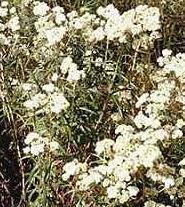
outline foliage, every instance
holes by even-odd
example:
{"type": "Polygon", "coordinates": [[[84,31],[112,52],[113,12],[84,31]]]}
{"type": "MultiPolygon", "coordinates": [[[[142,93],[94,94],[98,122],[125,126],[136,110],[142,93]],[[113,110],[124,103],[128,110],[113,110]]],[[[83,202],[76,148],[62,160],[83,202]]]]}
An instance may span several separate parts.
{"type": "Polygon", "coordinates": [[[88,0],[66,0],[62,1],[56,0],[42,2],[29,0],[13,1],[2,1],[0,9],[0,76],[1,120],[2,126],[0,154],[0,206],[49,206],[64,206],[68,207],[97,206],[132,206],[156,207],[185,206],[185,190],[184,186],[185,170],[185,152],[184,129],[185,125],[184,108],[185,55],[183,41],[185,30],[183,26],[185,9],[184,1],[132,0],[100,0],[96,1],[88,0]],[[8,165],[15,171],[15,182],[13,184],[14,175],[8,175],[8,165]],[[18,195],[14,192],[18,189],[18,195]]]}

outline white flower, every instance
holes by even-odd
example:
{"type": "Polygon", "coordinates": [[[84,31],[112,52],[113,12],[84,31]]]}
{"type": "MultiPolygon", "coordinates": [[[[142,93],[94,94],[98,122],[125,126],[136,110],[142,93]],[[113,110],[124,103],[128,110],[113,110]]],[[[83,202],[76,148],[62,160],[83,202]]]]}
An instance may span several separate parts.
{"type": "Polygon", "coordinates": [[[149,97],[149,94],[147,93],[142,94],[140,97],[139,97],[137,102],[135,106],[136,106],[136,108],[142,107],[140,106],[147,101],[149,97]]]}
{"type": "Polygon", "coordinates": [[[104,179],[102,183],[102,186],[106,188],[107,187],[109,186],[111,182],[110,181],[109,179],[104,179]]]}
{"type": "Polygon", "coordinates": [[[33,11],[34,15],[41,16],[45,16],[49,10],[50,9],[45,2],[41,2],[37,1],[33,3],[35,3],[35,7],[34,5],[33,11]]]}
{"type": "Polygon", "coordinates": [[[21,86],[24,91],[31,91],[33,89],[34,85],[35,84],[27,83],[23,83],[21,86]]]}
{"type": "MultiPolygon", "coordinates": [[[[116,171],[118,171],[118,175],[120,173],[120,168],[123,169],[125,168],[123,166],[120,166],[123,163],[123,159],[125,158],[123,156],[120,156],[118,155],[114,157],[114,159],[112,159],[108,162],[108,166],[107,166],[107,173],[108,175],[111,175],[111,174],[114,175],[114,177],[116,177],[118,179],[118,178],[116,174],[117,172],[116,171]],[[120,167],[119,170],[117,169],[118,168],[118,165],[120,167]],[[113,174],[113,173],[115,173],[113,174]]],[[[126,177],[125,175],[129,174],[127,172],[125,173],[124,171],[123,174],[126,177]]],[[[125,169],[125,170],[127,170],[125,169]]]]}
{"type": "Polygon", "coordinates": [[[80,178],[81,180],[77,182],[77,185],[81,191],[83,191],[88,190],[91,185],[95,182],[93,177],[90,173],[90,175],[86,173],[84,173],[80,178]]]}
{"type": "Polygon", "coordinates": [[[122,120],[122,118],[120,114],[118,113],[114,113],[111,115],[111,119],[115,122],[119,122],[118,121],[122,120]]]}
{"type": "Polygon", "coordinates": [[[64,58],[60,67],[61,72],[64,74],[66,74],[71,66],[71,65],[73,62],[72,58],[69,56],[68,56],[64,58]]]}
{"type": "Polygon", "coordinates": [[[1,8],[0,6],[0,17],[4,17],[7,16],[8,12],[8,9],[6,8],[1,8]]]}
{"type": "Polygon", "coordinates": [[[16,79],[13,78],[9,80],[11,80],[11,85],[14,86],[18,85],[18,82],[20,82],[16,79]]]}
{"type": "Polygon", "coordinates": [[[180,169],[179,173],[184,179],[185,177],[185,169],[180,169]]]}
{"type": "Polygon", "coordinates": [[[144,207],[156,207],[156,202],[152,201],[146,201],[144,205],[144,207]]]}
{"type": "Polygon", "coordinates": [[[30,110],[37,109],[39,107],[39,103],[32,100],[28,100],[23,103],[24,107],[25,107],[30,110]]]}
{"type": "Polygon", "coordinates": [[[5,26],[4,24],[0,23],[0,31],[4,31],[6,27],[5,26]]]}
{"type": "Polygon", "coordinates": [[[107,173],[107,166],[105,165],[100,165],[96,167],[93,169],[99,172],[103,175],[106,175],[107,173]]]}
{"type": "Polygon", "coordinates": [[[55,20],[56,24],[60,25],[64,22],[66,21],[66,16],[65,15],[61,13],[57,13],[55,16],[55,20]]]}
{"type": "Polygon", "coordinates": [[[185,158],[183,158],[179,163],[179,165],[184,166],[185,166],[185,158]]]}
{"type": "Polygon", "coordinates": [[[171,50],[166,49],[162,50],[162,55],[165,57],[167,57],[171,55],[172,54],[172,50],[171,50]]]}
{"type": "Polygon", "coordinates": [[[111,186],[107,188],[107,196],[109,199],[116,198],[118,197],[119,193],[119,191],[117,187],[115,186],[111,186]]]}
{"type": "Polygon", "coordinates": [[[1,7],[7,7],[9,5],[8,1],[2,1],[1,3],[1,7]]]}
{"type": "Polygon", "coordinates": [[[166,189],[167,189],[175,185],[175,183],[174,179],[169,177],[170,178],[166,178],[164,177],[162,181],[164,184],[166,189]]]}
{"type": "Polygon", "coordinates": [[[178,119],[176,125],[180,130],[183,126],[185,126],[185,121],[182,119],[178,119]]]}
{"type": "Polygon", "coordinates": [[[114,176],[120,181],[128,181],[126,182],[130,181],[131,177],[128,170],[124,169],[123,167],[117,166],[114,171],[114,176]]]}
{"type": "Polygon", "coordinates": [[[39,154],[44,152],[44,149],[48,142],[48,139],[46,138],[41,137],[38,133],[34,132],[31,132],[26,136],[25,143],[26,144],[28,145],[23,149],[24,153],[30,153],[34,156],[38,156],[39,154]]]}
{"type": "Polygon", "coordinates": [[[10,9],[10,14],[15,14],[16,13],[16,9],[17,8],[13,7],[10,9]]]}
{"type": "Polygon", "coordinates": [[[68,70],[68,72],[67,81],[71,82],[81,80],[79,79],[85,77],[85,74],[83,70],[79,70],[71,68],[68,70]]]}
{"type": "Polygon", "coordinates": [[[149,167],[153,167],[154,162],[161,157],[161,153],[162,154],[160,150],[157,146],[151,145],[141,145],[136,151],[136,155],[139,156],[139,160],[140,164],[146,167],[146,168],[149,167]]]}
{"type": "Polygon", "coordinates": [[[105,33],[102,27],[98,27],[97,29],[92,32],[90,37],[89,40],[91,42],[96,41],[100,41],[104,39],[105,35],[105,33]]]}
{"type": "Polygon", "coordinates": [[[137,187],[133,186],[128,186],[127,189],[129,193],[129,196],[132,197],[137,195],[139,191],[139,189],[137,187]]]}
{"type": "Polygon", "coordinates": [[[100,182],[103,178],[103,176],[98,172],[94,170],[88,172],[91,174],[88,176],[91,176],[93,178],[93,182],[97,184],[100,183],[100,182]]]}
{"type": "Polygon", "coordinates": [[[135,116],[134,121],[134,122],[138,128],[142,128],[143,126],[147,128],[148,127],[157,128],[161,126],[161,125],[160,121],[156,118],[151,116],[147,117],[148,116],[144,115],[142,111],[138,111],[140,112],[135,116]]]}
{"type": "Polygon", "coordinates": [[[92,51],[91,50],[87,50],[85,53],[86,58],[87,57],[92,55],[92,51]]]}
{"type": "Polygon", "coordinates": [[[74,10],[72,11],[67,14],[67,17],[70,19],[68,20],[73,20],[74,18],[78,16],[78,15],[77,11],[74,10]]]}
{"type": "Polygon", "coordinates": [[[76,18],[74,22],[73,27],[78,30],[78,29],[82,29],[84,25],[84,23],[82,19],[80,18],[76,18]]]}
{"type": "Polygon", "coordinates": [[[65,97],[63,93],[55,93],[51,95],[51,99],[50,104],[49,102],[51,112],[58,114],[63,110],[66,110],[69,106],[70,105],[66,98],[65,97]]]}
{"type": "Polygon", "coordinates": [[[97,142],[96,145],[95,152],[99,155],[103,153],[104,152],[110,151],[110,150],[114,143],[114,141],[110,139],[104,139],[104,140],[97,142]]]}
{"type": "Polygon", "coordinates": [[[99,16],[103,16],[105,9],[101,6],[99,7],[98,8],[96,12],[99,16]]]}
{"type": "Polygon", "coordinates": [[[97,58],[96,58],[95,62],[95,66],[98,67],[100,67],[103,63],[103,58],[99,57],[97,58]]]}
{"type": "Polygon", "coordinates": [[[66,32],[66,28],[62,26],[58,27],[54,27],[50,29],[46,30],[45,29],[45,33],[44,31],[49,46],[55,45],[55,44],[60,42],[65,34],[66,32]]]}
{"type": "Polygon", "coordinates": [[[42,86],[42,88],[45,92],[49,93],[53,93],[55,89],[55,88],[54,84],[50,83],[48,84],[46,84],[42,86]]]}
{"type": "Polygon", "coordinates": [[[71,174],[65,173],[63,175],[62,173],[62,178],[65,182],[66,181],[69,179],[70,175],[71,174]]]}
{"type": "Polygon", "coordinates": [[[172,133],[172,137],[173,139],[180,138],[183,136],[183,132],[179,129],[175,129],[172,133]]]}
{"type": "Polygon", "coordinates": [[[52,81],[55,82],[58,80],[59,76],[57,73],[54,73],[51,78],[52,81]]]}
{"type": "Polygon", "coordinates": [[[20,29],[19,18],[18,16],[16,16],[12,17],[9,21],[8,20],[7,27],[12,30],[12,32],[14,32],[20,29]]]}
{"type": "Polygon", "coordinates": [[[119,196],[119,202],[123,204],[124,203],[128,201],[129,199],[129,192],[125,190],[122,190],[121,192],[121,196],[119,196]]]}
{"type": "Polygon", "coordinates": [[[134,128],[132,126],[123,124],[122,125],[118,125],[115,131],[115,134],[117,134],[121,133],[124,137],[128,137],[132,136],[134,132],[134,128]]]}
{"type": "Polygon", "coordinates": [[[53,13],[57,14],[58,13],[64,13],[64,8],[59,6],[56,6],[52,8],[53,13]]]}
{"type": "Polygon", "coordinates": [[[64,172],[65,172],[62,176],[63,179],[66,180],[71,176],[72,176],[79,172],[79,164],[78,160],[74,159],[73,161],[66,163],[63,167],[64,172]]]}
{"type": "Polygon", "coordinates": [[[23,152],[26,154],[30,153],[30,147],[28,146],[24,148],[23,147],[23,152]]]}
{"type": "Polygon", "coordinates": [[[39,154],[44,152],[44,148],[45,144],[43,143],[38,143],[40,144],[35,144],[31,145],[30,149],[30,153],[33,155],[38,156],[39,154]]]}
{"type": "Polygon", "coordinates": [[[26,137],[25,142],[27,145],[31,143],[35,140],[37,140],[41,137],[40,136],[38,133],[34,132],[30,132],[26,137]]]}
{"type": "Polygon", "coordinates": [[[45,94],[39,93],[35,95],[36,96],[31,97],[31,99],[27,101],[24,102],[24,106],[29,109],[31,110],[36,109],[40,106],[45,104],[46,102],[47,96],[45,94]]]}
{"type": "Polygon", "coordinates": [[[57,141],[51,141],[49,144],[50,149],[51,151],[55,151],[58,150],[60,145],[59,144],[57,141]]]}
{"type": "Polygon", "coordinates": [[[64,13],[64,9],[62,7],[58,6],[57,6],[53,8],[52,9],[52,10],[55,16],[55,20],[56,24],[60,25],[64,22],[66,21],[66,17],[64,13]]]}

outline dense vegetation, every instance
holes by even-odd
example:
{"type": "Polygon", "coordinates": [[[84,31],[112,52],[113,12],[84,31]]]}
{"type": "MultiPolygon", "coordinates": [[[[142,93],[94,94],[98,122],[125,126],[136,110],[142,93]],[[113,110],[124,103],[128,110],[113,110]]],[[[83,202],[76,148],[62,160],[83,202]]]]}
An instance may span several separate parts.
{"type": "Polygon", "coordinates": [[[141,207],[185,207],[185,49],[185,0],[179,0],[96,0],[53,0],[45,1],[23,0],[1,1],[0,12],[0,151],[0,207],[55,207],[59,206],[70,207],[141,207]]]}

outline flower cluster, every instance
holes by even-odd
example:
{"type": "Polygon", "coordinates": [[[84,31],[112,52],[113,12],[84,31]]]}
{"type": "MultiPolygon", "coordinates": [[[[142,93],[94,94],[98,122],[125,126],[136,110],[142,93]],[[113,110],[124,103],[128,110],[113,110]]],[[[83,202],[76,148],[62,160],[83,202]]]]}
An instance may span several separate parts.
{"type": "Polygon", "coordinates": [[[63,8],[58,6],[53,8],[52,10],[48,7],[46,3],[37,1],[33,3],[36,5],[33,8],[33,12],[38,18],[38,19],[35,23],[35,27],[38,33],[38,35],[36,38],[35,43],[43,39],[47,40],[47,46],[52,46],[60,42],[63,38],[66,32],[66,28],[64,24],[65,22],[65,17],[63,8]],[[53,19],[54,17],[54,21],[50,20],[52,15],[53,19]],[[50,9],[50,13],[49,11],[50,9]]]}
{"type": "MultiPolygon", "coordinates": [[[[42,91],[44,92],[39,92],[32,96],[31,97],[30,99],[24,102],[24,106],[29,110],[31,111],[35,111],[37,114],[44,113],[53,113],[58,114],[62,112],[60,111],[66,110],[69,106],[70,105],[69,103],[62,92],[60,92],[58,87],[55,87],[53,83],[49,83],[42,86],[42,91]]],[[[23,88],[27,87],[26,89],[28,90],[30,86],[30,84],[23,84],[23,88]]]]}
{"type": "Polygon", "coordinates": [[[161,67],[165,66],[164,67],[164,71],[166,74],[169,73],[174,72],[176,77],[179,78],[180,81],[183,82],[185,78],[185,54],[183,53],[179,53],[175,56],[171,56],[172,52],[171,50],[164,49],[166,50],[163,50],[163,57],[158,58],[158,62],[161,67]]]}
{"type": "Polygon", "coordinates": [[[112,41],[116,39],[121,43],[126,43],[129,35],[133,37],[135,37],[139,35],[141,36],[145,34],[146,35],[146,32],[151,32],[149,36],[145,38],[151,41],[156,38],[160,35],[156,32],[160,29],[160,14],[158,8],[153,7],[149,7],[145,5],[143,7],[142,5],[128,11],[120,15],[118,10],[111,4],[109,5],[105,7],[100,7],[97,9],[97,13],[100,18],[100,24],[92,33],[90,37],[90,41],[100,41],[104,39],[106,37],[107,39],[112,41]]]}
{"type": "Polygon", "coordinates": [[[86,41],[91,42],[96,42],[104,40],[106,38],[111,41],[117,41],[120,43],[127,43],[129,36],[140,42],[142,46],[147,47],[153,43],[153,40],[160,37],[159,32],[160,26],[160,16],[159,9],[155,7],[149,7],[146,5],[143,6],[141,5],[135,8],[120,14],[118,10],[111,4],[105,7],[98,7],[96,14],[92,14],[88,12],[78,14],[75,10],[69,13],[65,14],[64,9],[61,7],[57,6],[52,9],[48,7],[46,3],[36,1],[33,8],[33,12],[38,18],[35,23],[35,27],[38,33],[35,43],[43,39],[47,40],[47,46],[53,46],[61,42],[65,36],[69,35],[75,31],[81,31],[82,35],[86,41]]]}
{"type": "Polygon", "coordinates": [[[65,173],[62,175],[62,179],[64,180],[68,180],[70,177],[76,175],[74,174],[79,174],[81,172],[85,172],[87,169],[86,163],[81,163],[76,159],[72,160],[74,161],[69,162],[64,165],[63,169],[65,173]]]}
{"type": "Polygon", "coordinates": [[[10,7],[8,1],[3,1],[1,2],[0,11],[0,15],[1,19],[0,24],[0,44],[5,45],[12,45],[10,44],[18,38],[16,32],[20,30],[20,23],[18,13],[15,7],[10,7]]]}
{"type": "Polygon", "coordinates": [[[179,163],[179,164],[181,167],[180,171],[179,172],[180,175],[184,178],[185,178],[185,158],[183,158],[179,163]]]}
{"type": "Polygon", "coordinates": [[[59,149],[59,143],[55,141],[49,141],[49,139],[45,137],[40,136],[38,133],[34,132],[30,132],[26,137],[25,140],[25,144],[27,145],[23,150],[25,154],[29,154],[29,153],[34,156],[39,156],[37,155],[42,154],[46,151],[44,150],[49,150],[50,152],[54,152],[59,149]]]}
{"type": "MultiPolygon", "coordinates": [[[[148,170],[146,172],[147,177],[158,183],[162,183],[165,189],[169,189],[175,186],[175,172],[168,166],[163,164],[163,156],[160,147],[158,146],[158,142],[167,143],[172,139],[181,139],[183,133],[181,130],[185,123],[183,118],[177,119],[174,123],[174,120],[170,120],[171,122],[166,123],[166,118],[170,116],[165,114],[169,109],[172,102],[182,95],[179,91],[175,97],[174,92],[179,90],[182,86],[177,86],[177,80],[170,80],[167,75],[166,71],[168,67],[167,66],[173,64],[167,61],[162,69],[155,71],[158,75],[158,79],[154,78],[156,84],[156,88],[140,96],[134,106],[139,110],[133,118],[132,116],[132,125],[124,124],[118,125],[115,131],[117,137],[115,141],[110,139],[105,139],[96,143],[95,153],[99,159],[97,166],[89,166],[84,173],[77,171],[72,175],[76,175],[79,178],[75,185],[82,191],[90,189],[97,185],[102,187],[105,191],[108,199],[113,199],[119,203],[124,203],[131,199],[134,199],[140,189],[133,183],[135,175],[143,167],[148,170]]],[[[184,169],[182,168],[179,173],[184,178],[184,169]]],[[[182,166],[184,165],[184,159],[178,164],[182,166]]],[[[181,60],[181,67],[185,63],[181,60]]],[[[176,58],[172,57],[176,63],[176,58]]],[[[179,55],[183,57],[184,53],[179,55]]]]}
{"type": "Polygon", "coordinates": [[[83,70],[79,70],[76,68],[78,68],[77,64],[73,62],[72,58],[69,56],[67,57],[65,57],[62,62],[60,68],[62,74],[64,75],[68,74],[66,80],[70,82],[74,82],[80,80],[80,78],[84,78],[85,76],[85,72],[83,70]]]}
{"type": "Polygon", "coordinates": [[[180,53],[173,55],[171,50],[165,48],[162,52],[162,56],[157,59],[158,67],[150,62],[152,49],[156,39],[160,37],[161,22],[159,8],[141,5],[122,13],[111,4],[99,7],[93,12],[84,7],[78,10],[65,11],[63,7],[58,5],[51,7],[44,1],[23,0],[18,8],[12,7],[13,3],[6,1],[0,2],[0,43],[3,59],[1,67],[2,85],[0,85],[0,96],[6,116],[12,119],[18,119],[18,123],[23,123],[27,130],[31,128],[32,132],[28,133],[24,140],[25,147],[23,149],[24,155],[32,155],[30,159],[46,158],[41,162],[37,162],[31,185],[40,189],[44,181],[46,186],[36,199],[33,205],[38,206],[45,206],[47,201],[41,202],[43,196],[48,195],[48,191],[52,186],[51,201],[57,195],[61,199],[59,203],[64,201],[64,205],[68,206],[69,195],[73,193],[70,206],[81,205],[79,198],[85,202],[84,206],[91,206],[90,202],[98,206],[108,205],[115,206],[120,205],[135,206],[137,200],[142,203],[144,207],[172,207],[157,202],[156,195],[163,191],[175,202],[176,195],[183,197],[182,192],[178,193],[183,188],[185,175],[185,158],[181,151],[174,147],[182,148],[185,125],[185,53],[180,53]],[[74,153],[78,156],[79,160],[75,158],[71,161],[69,157],[74,153]],[[95,147],[93,155],[90,149],[91,145],[95,147]],[[62,195],[59,191],[62,177],[62,195]],[[172,153],[180,155],[177,160],[172,153]],[[59,166],[62,162],[62,172],[59,166]],[[51,182],[45,182],[52,178],[51,182]],[[95,203],[88,201],[92,199],[95,203]],[[55,154],[56,150],[60,154],[55,154]],[[66,157],[69,162],[65,162],[66,157]],[[79,149],[80,153],[75,152],[79,149]]]}

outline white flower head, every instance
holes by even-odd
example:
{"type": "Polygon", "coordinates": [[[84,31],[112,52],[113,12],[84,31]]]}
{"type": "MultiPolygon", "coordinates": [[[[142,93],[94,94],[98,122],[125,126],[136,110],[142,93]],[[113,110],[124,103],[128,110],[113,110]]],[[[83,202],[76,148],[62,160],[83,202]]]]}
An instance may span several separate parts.
{"type": "Polygon", "coordinates": [[[55,82],[58,80],[59,76],[57,73],[54,73],[51,78],[52,81],[55,82]]]}
{"type": "Polygon", "coordinates": [[[50,9],[46,3],[44,2],[35,1],[34,3],[35,5],[33,9],[33,11],[34,15],[39,16],[45,16],[49,10],[50,9]]]}
{"type": "Polygon", "coordinates": [[[69,56],[68,56],[64,58],[60,67],[61,72],[64,74],[66,74],[68,71],[70,67],[73,62],[72,58],[69,56]]]}
{"type": "Polygon", "coordinates": [[[28,146],[24,148],[23,149],[24,154],[26,154],[30,153],[30,147],[28,146]]]}
{"type": "Polygon", "coordinates": [[[8,1],[2,1],[1,3],[1,7],[7,7],[9,5],[8,1]]]}
{"type": "Polygon", "coordinates": [[[35,85],[31,83],[24,83],[22,84],[21,85],[22,89],[25,91],[31,91],[35,85]]]}
{"type": "Polygon", "coordinates": [[[185,158],[183,158],[179,163],[180,166],[185,166],[185,158]]]}
{"type": "Polygon", "coordinates": [[[48,42],[49,47],[50,46],[55,45],[55,44],[60,42],[65,34],[66,32],[66,28],[62,26],[58,27],[54,27],[50,29],[46,30],[45,30],[44,34],[45,32],[45,36],[48,42]]]}
{"type": "Polygon", "coordinates": [[[139,97],[137,102],[135,106],[137,107],[135,108],[137,108],[141,107],[143,103],[144,103],[148,100],[149,96],[149,94],[147,93],[142,94],[140,97],[139,97]]]}
{"type": "Polygon", "coordinates": [[[124,203],[128,201],[129,199],[129,192],[126,190],[122,190],[121,192],[121,196],[119,196],[119,202],[123,204],[124,203]]]}
{"type": "Polygon", "coordinates": [[[17,8],[13,7],[10,9],[10,14],[15,14],[16,13],[16,9],[17,8]]]}
{"type": "Polygon", "coordinates": [[[65,180],[65,179],[70,177],[71,176],[76,175],[74,174],[78,173],[79,169],[78,163],[79,164],[78,160],[74,159],[73,161],[66,163],[63,167],[63,169],[65,173],[63,174],[64,178],[63,176],[64,180],[65,180]]]}
{"type": "Polygon", "coordinates": [[[179,173],[184,179],[185,177],[185,169],[181,168],[183,169],[180,169],[179,173]]]}
{"type": "Polygon", "coordinates": [[[58,114],[63,110],[66,110],[69,106],[70,105],[66,98],[65,97],[63,93],[54,93],[51,95],[50,108],[51,112],[58,114]]]}
{"type": "Polygon", "coordinates": [[[114,141],[110,139],[104,139],[104,140],[97,142],[96,145],[95,152],[99,155],[103,153],[103,152],[107,152],[111,150],[111,147],[114,145],[114,141]]]}
{"type": "Polygon", "coordinates": [[[165,57],[171,56],[172,52],[172,50],[165,49],[163,50],[162,51],[162,55],[165,57]]]}
{"type": "Polygon", "coordinates": [[[30,149],[30,153],[35,156],[38,156],[39,154],[44,152],[45,143],[44,145],[44,143],[41,143],[37,144],[31,145],[30,149]]]}
{"type": "Polygon", "coordinates": [[[183,126],[185,126],[185,121],[182,119],[178,119],[176,125],[180,130],[183,126]]]}
{"type": "Polygon", "coordinates": [[[60,146],[58,142],[56,141],[51,141],[49,144],[50,149],[52,152],[58,150],[60,146]]]}
{"type": "Polygon", "coordinates": [[[166,189],[167,189],[175,185],[175,183],[174,179],[170,177],[168,178],[164,177],[162,181],[164,184],[166,189]]]}
{"type": "Polygon", "coordinates": [[[9,9],[0,7],[0,17],[3,17],[7,16],[8,12],[8,10],[9,9]]]}
{"type": "Polygon", "coordinates": [[[107,196],[109,199],[116,198],[118,197],[119,193],[119,189],[115,186],[109,186],[107,189],[107,196]]]}
{"type": "Polygon", "coordinates": [[[70,82],[72,82],[80,80],[80,79],[85,77],[85,74],[83,70],[79,70],[71,68],[70,68],[68,72],[67,80],[70,82]]]}
{"type": "Polygon", "coordinates": [[[50,83],[48,84],[46,84],[42,86],[42,89],[47,93],[53,93],[55,91],[55,87],[54,84],[50,83]]]}
{"type": "Polygon", "coordinates": [[[172,132],[172,137],[173,139],[180,138],[183,136],[183,132],[179,129],[178,128],[176,129],[172,132]]]}
{"type": "Polygon", "coordinates": [[[30,144],[31,143],[35,140],[37,140],[41,137],[40,136],[38,133],[34,132],[30,132],[26,137],[25,142],[26,144],[30,144]]]}
{"type": "Polygon", "coordinates": [[[16,16],[12,17],[9,21],[8,20],[7,27],[12,30],[12,32],[14,32],[20,29],[19,18],[18,16],[16,16]]]}
{"type": "Polygon", "coordinates": [[[31,100],[28,100],[23,103],[24,107],[25,107],[29,110],[33,110],[38,108],[39,107],[39,103],[35,101],[31,100]]]}
{"type": "Polygon", "coordinates": [[[127,189],[129,192],[129,196],[132,197],[137,195],[139,191],[139,190],[140,189],[135,186],[128,186],[127,189]]]}

